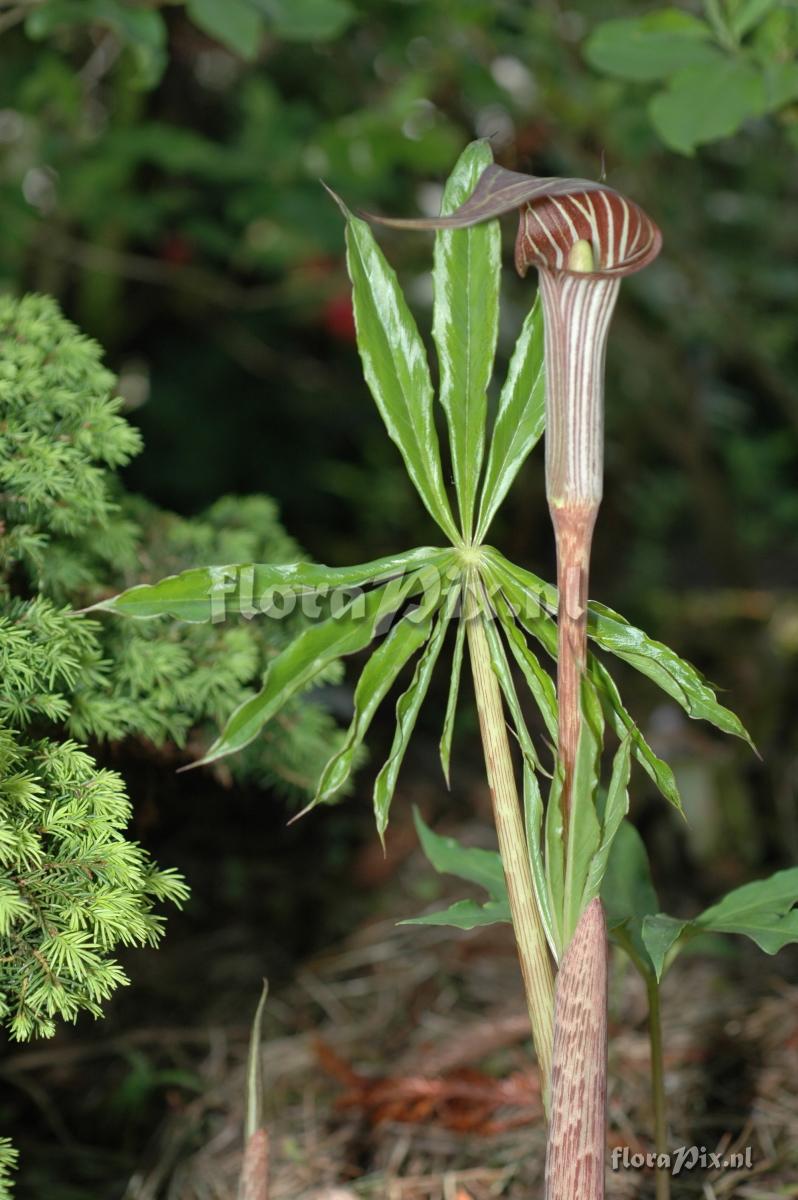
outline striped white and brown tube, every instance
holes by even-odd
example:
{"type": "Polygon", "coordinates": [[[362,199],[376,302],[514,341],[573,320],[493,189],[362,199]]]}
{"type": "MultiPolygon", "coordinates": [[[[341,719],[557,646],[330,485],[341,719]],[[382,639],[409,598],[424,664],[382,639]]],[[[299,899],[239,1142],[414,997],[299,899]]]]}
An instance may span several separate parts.
{"type": "Polygon", "coordinates": [[[602,497],[603,463],[604,365],[609,327],[622,277],[644,267],[659,252],[660,233],[641,208],[610,189],[577,191],[566,195],[546,195],[525,205],[521,214],[515,254],[516,267],[523,277],[531,264],[538,269],[544,316],[546,379],[546,460],[547,494],[550,505],[598,505],[602,497]]]}

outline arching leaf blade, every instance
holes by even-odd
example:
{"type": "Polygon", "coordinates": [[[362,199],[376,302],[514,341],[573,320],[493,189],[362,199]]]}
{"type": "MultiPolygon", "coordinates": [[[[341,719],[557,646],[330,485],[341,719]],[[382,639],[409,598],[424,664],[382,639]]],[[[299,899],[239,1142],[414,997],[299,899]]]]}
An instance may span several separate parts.
{"type": "Polygon", "coordinates": [[[421,707],[428,691],[432,675],[440,653],[452,613],[459,598],[460,588],[455,586],[450,592],[443,607],[438,613],[433,631],[419,659],[410,685],[397,701],[396,712],[396,729],[389,757],[378,774],[374,787],[373,800],[376,823],[379,836],[383,839],[387,827],[390,809],[400,769],[421,707]]]}
{"type": "Polygon", "coordinates": [[[263,614],[268,615],[276,593],[283,601],[290,596],[318,595],[327,598],[336,590],[376,583],[428,566],[435,568],[450,560],[450,550],[423,547],[353,566],[337,567],[311,563],[266,564],[246,563],[193,568],[151,584],[137,585],[109,598],[101,600],[84,611],[102,610],[139,619],[167,616],[189,622],[219,621],[230,615],[242,615],[248,618],[263,614]]]}
{"type": "Polygon", "coordinates": [[[432,618],[430,614],[424,614],[418,619],[415,614],[409,614],[401,619],[371,656],[363,670],[355,690],[354,701],[354,714],[343,744],[324,767],[312,806],[330,801],[346,783],[352,771],[358,752],[378,708],[390,690],[402,670],[412,657],[426,642],[431,632],[432,618]]]}
{"type": "Polygon", "coordinates": [[[439,749],[441,764],[447,787],[450,788],[450,765],[453,734],[463,663],[465,640],[465,623],[462,615],[458,621],[447,703],[439,749]]]}
{"type": "Polygon", "coordinates": [[[308,686],[335,660],[363,649],[373,640],[380,624],[389,618],[407,598],[421,587],[421,571],[394,581],[352,599],[338,614],[307,628],[273,660],[267,672],[261,691],[241,704],[230,717],[220,735],[197,766],[207,764],[241,749],[252,741],[290,698],[308,686]]]}
{"type": "Polygon", "coordinates": [[[525,320],[509,364],[508,373],[500,394],[482,490],[476,538],[478,543],[483,541],[494,517],[525,460],[542,435],[545,423],[545,383],[543,353],[543,317],[538,296],[525,320]]]}
{"type": "Polygon", "coordinates": [[[408,473],[432,517],[451,540],[457,542],[459,538],[444,485],[438,439],[433,410],[433,392],[425,349],[394,272],[387,263],[366,222],[354,216],[336,196],[346,220],[347,262],[352,283],[357,340],[365,378],[389,434],[401,453],[408,473]]]}
{"type": "MultiPolygon", "coordinates": [[[[487,391],[492,373],[498,330],[501,259],[501,234],[497,219],[466,228],[438,230],[435,240],[433,283],[434,288],[433,333],[440,367],[440,400],[447,417],[453,472],[461,519],[461,530],[467,543],[471,539],[475,504],[483,461],[487,405],[487,391]]],[[[485,167],[493,161],[488,141],[476,141],[465,148],[446,184],[441,208],[442,216],[453,212],[470,197],[485,167]]]]}

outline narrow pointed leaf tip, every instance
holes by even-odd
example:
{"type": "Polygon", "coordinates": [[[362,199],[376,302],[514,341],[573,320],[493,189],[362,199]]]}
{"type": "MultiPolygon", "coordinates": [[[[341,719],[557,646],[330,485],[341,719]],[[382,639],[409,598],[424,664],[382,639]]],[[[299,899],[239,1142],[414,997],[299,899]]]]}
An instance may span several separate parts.
{"type": "Polygon", "coordinates": [[[429,229],[464,228],[514,210],[521,210],[515,260],[519,274],[524,275],[530,265],[570,273],[568,259],[571,248],[579,241],[588,241],[592,247],[596,263],[595,276],[624,276],[640,270],[655,259],[662,247],[661,231],[642,208],[603,183],[575,178],[537,177],[516,172],[491,164],[486,167],[469,199],[451,214],[439,217],[408,219],[389,218],[370,213],[362,213],[368,220],[401,229],[429,229]]]}

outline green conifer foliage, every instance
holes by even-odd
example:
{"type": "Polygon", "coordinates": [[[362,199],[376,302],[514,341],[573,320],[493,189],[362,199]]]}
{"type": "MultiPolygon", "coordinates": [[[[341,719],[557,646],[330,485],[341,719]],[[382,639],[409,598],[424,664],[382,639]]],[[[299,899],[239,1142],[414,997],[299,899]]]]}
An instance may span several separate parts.
{"type": "MultiPolygon", "coordinates": [[[[114,472],[140,450],[139,434],[124,419],[99,347],[79,333],[48,297],[29,296],[19,300],[0,298],[0,679],[0,1022],[15,1040],[52,1035],[59,1018],[72,1022],[82,1011],[100,1016],[102,1003],[127,979],[114,954],[120,947],[158,943],[164,927],[158,904],[184,901],[188,891],[178,874],[156,867],[144,849],[125,837],[132,810],[120,775],[102,768],[84,745],[135,737],[160,746],[184,747],[199,756],[229,714],[259,682],[263,670],[304,618],[180,627],[170,621],[128,624],[92,619],[75,611],[149,573],[155,579],[200,559],[283,561],[300,557],[268,497],[222,499],[198,519],[183,519],[125,494],[114,472]]],[[[326,710],[304,699],[296,702],[273,736],[236,764],[236,773],[295,793],[310,794],[338,731],[326,710]]],[[[0,1138],[0,1200],[8,1200],[16,1154],[8,1142],[0,1138]]]]}
{"type": "Polygon", "coordinates": [[[172,871],[158,871],[142,848],[124,837],[132,810],[119,774],[98,768],[93,759],[71,741],[36,740],[21,746],[11,731],[0,732],[0,1017],[14,1039],[53,1035],[56,1018],[73,1021],[82,1010],[101,1016],[101,1002],[127,979],[111,953],[119,946],[157,944],[162,932],[162,920],[152,909],[157,900],[183,901],[188,894],[184,882],[172,871]]]}
{"type": "MultiPolygon", "coordinates": [[[[163,747],[172,743],[199,757],[231,712],[256,688],[269,661],[296,632],[301,614],[284,621],[241,620],[208,627],[157,621],[127,625],[74,617],[73,610],[148,577],[156,579],[200,561],[296,561],[302,554],[280,525],[274,501],[264,496],[222,498],[200,517],[184,519],[125,494],[113,471],[141,449],[138,435],[120,414],[120,400],[111,394],[115,379],[102,364],[101,349],[66,320],[50,298],[31,295],[20,300],[0,298],[0,663],[6,683],[0,718],[18,729],[38,720],[59,721],[76,740],[118,740],[133,735],[163,747]]],[[[325,709],[304,699],[296,702],[271,734],[233,766],[234,775],[293,795],[309,796],[340,732],[325,709]]]]}

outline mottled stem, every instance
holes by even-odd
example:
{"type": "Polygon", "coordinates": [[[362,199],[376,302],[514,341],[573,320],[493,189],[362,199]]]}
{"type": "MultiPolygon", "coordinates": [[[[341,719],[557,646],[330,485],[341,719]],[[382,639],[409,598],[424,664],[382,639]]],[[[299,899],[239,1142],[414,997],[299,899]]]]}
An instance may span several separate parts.
{"type": "Polygon", "coordinates": [[[550,1089],[554,1010],[554,971],[545,933],[535,896],[520,804],[499,684],[491,664],[490,652],[478,601],[473,589],[477,584],[473,580],[466,589],[465,618],[482,742],[500,853],[506,880],[513,925],[541,1077],[542,1094],[547,1108],[550,1089]]]}
{"type": "Polygon", "coordinates": [[[545,1200],[602,1200],[604,1193],[606,1139],[607,987],[607,935],[601,901],[595,898],[585,910],[562,960],[557,978],[550,1118],[545,1177],[545,1200]]]}
{"type": "Polygon", "coordinates": [[[252,1134],[246,1145],[238,1192],[238,1200],[269,1200],[269,1137],[266,1129],[260,1128],[252,1134]]]}

